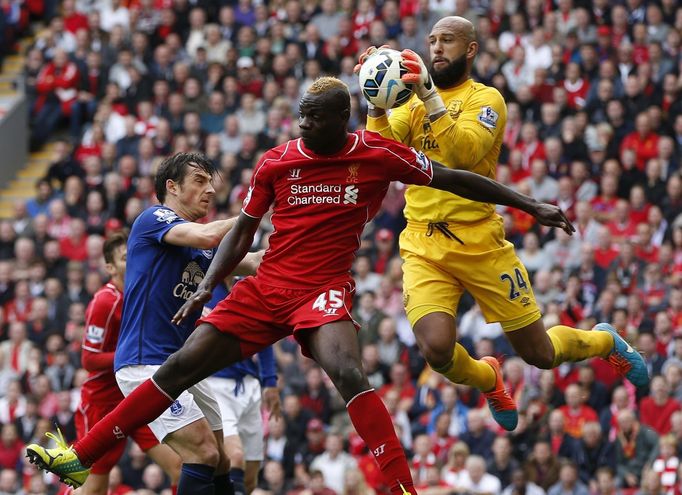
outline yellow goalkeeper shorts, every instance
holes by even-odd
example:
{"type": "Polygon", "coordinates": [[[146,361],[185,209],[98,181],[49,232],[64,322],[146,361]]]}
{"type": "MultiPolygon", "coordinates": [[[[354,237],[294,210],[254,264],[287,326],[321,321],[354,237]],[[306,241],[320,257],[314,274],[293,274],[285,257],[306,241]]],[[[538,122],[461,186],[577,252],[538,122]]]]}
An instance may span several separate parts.
{"type": "Polygon", "coordinates": [[[444,312],[455,316],[461,295],[466,290],[472,295],[480,307],[487,322],[500,322],[505,331],[513,331],[536,321],[541,317],[526,269],[516,255],[513,245],[505,240],[502,218],[495,214],[488,218],[472,224],[440,223],[427,224],[410,221],[400,237],[400,255],[404,259],[403,274],[404,303],[409,321],[413,326],[421,317],[434,312],[444,312]]]}

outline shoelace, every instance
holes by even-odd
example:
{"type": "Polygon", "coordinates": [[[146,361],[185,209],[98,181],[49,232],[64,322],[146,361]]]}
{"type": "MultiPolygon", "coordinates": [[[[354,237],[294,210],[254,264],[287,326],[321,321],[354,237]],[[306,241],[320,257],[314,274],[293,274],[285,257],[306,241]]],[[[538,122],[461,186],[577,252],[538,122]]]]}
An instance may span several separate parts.
{"type": "Polygon", "coordinates": [[[406,490],[402,483],[398,482],[399,485],[403,493],[401,494],[404,495],[413,495],[408,491],[406,490]]]}
{"type": "Polygon", "coordinates": [[[614,353],[607,358],[607,360],[616,370],[621,376],[625,376],[627,372],[631,371],[632,365],[628,360],[623,357],[619,355],[614,353]]]}
{"type": "Polygon", "coordinates": [[[504,402],[508,400],[507,394],[507,390],[503,388],[503,389],[496,390],[489,392],[485,394],[486,399],[490,401],[495,409],[498,409],[504,406],[504,402]]]}
{"type": "Polygon", "coordinates": [[[70,447],[66,441],[65,440],[62,433],[58,427],[57,428],[57,435],[54,434],[48,431],[45,435],[49,438],[55,441],[60,448],[65,449],[69,449],[70,447]]]}

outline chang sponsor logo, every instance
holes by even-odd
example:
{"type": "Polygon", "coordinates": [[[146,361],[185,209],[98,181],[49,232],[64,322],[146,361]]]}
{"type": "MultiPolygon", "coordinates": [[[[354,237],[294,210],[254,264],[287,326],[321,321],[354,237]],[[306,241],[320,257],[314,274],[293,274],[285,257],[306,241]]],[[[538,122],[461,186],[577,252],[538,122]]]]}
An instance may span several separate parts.
{"type": "Polygon", "coordinates": [[[196,262],[192,261],[185,268],[182,273],[181,282],[176,285],[173,290],[173,296],[188,300],[196,290],[197,286],[203,279],[205,274],[201,268],[196,262]]]}

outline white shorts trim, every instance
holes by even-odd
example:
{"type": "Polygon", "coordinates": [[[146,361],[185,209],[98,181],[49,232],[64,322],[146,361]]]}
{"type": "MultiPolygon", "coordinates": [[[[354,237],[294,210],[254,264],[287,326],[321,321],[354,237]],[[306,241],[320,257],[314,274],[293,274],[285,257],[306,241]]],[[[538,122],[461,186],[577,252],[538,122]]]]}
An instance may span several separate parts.
{"type": "MultiPolygon", "coordinates": [[[[158,418],[148,425],[158,440],[162,442],[166,436],[202,418],[207,420],[212,431],[219,431],[222,427],[222,421],[219,404],[214,397],[208,384],[204,380],[184,391],[158,418]]],[[[136,366],[127,366],[118,370],[115,374],[117,382],[122,393],[126,396],[148,379],[159,369],[161,365],[140,365],[136,366]]]]}
{"type": "Polygon", "coordinates": [[[248,375],[243,378],[243,388],[240,387],[235,396],[237,380],[212,376],[205,380],[208,384],[220,407],[220,412],[223,418],[222,425],[223,432],[225,437],[239,435],[244,453],[244,461],[262,461],[264,456],[263,421],[261,413],[261,388],[259,380],[252,376],[248,375]]]}

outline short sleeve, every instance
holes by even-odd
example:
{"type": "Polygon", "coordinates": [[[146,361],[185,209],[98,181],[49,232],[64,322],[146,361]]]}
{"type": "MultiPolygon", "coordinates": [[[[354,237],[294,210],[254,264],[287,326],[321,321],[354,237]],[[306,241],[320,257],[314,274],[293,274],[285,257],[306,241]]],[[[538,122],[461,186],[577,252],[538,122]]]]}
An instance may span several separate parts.
{"type": "Polygon", "coordinates": [[[250,186],[246,196],[243,202],[242,211],[245,214],[253,218],[261,218],[266,214],[274,200],[274,188],[270,178],[269,169],[267,165],[271,158],[270,153],[266,153],[258,164],[252,177],[250,186]]]}
{"type": "Polygon", "coordinates": [[[389,180],[394,181],[400,181],[406,184],[427,185],[431,182],[433,176],[432,161],[422,152],[414,149],[391,140],[383,140],[382,147],[386,149],[389,156],[383,157],[389,180]]]}
{"type": "Polygon", "coordinates": [[[140,216],[140,232],[144,232],[143,236],[153,239],[159,244],[163,242],[163,238],[168,231],[177,225],[187,223],[187,221],[178,216],[173,210],[163,207],[153,209],[149,209],[140,216]]]}

